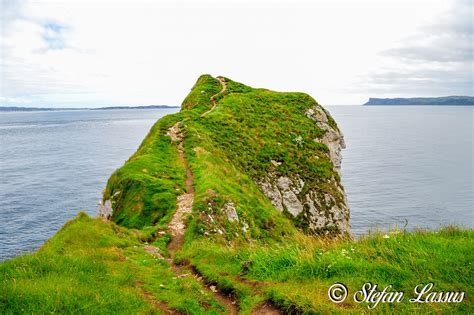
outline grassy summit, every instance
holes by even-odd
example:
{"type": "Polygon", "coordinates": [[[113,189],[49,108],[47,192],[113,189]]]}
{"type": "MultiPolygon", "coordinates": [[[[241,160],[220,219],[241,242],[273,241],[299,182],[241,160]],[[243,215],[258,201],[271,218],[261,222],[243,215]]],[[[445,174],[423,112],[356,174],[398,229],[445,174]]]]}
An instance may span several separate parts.
{"type": "Polygon", "coordinates": [[[197,82],[183,103],[181,112],[161,118],[152,128],[134,155],[109,178],[103,199],[105,205],[109,201],[114,211],[110,221],[90,218],[83,213],[67,224],[36,253],[19,257],[0,264],[0,313],[138,313],[143,314],[183,312],[197,314],[282,312],[311,313],[359,313],[368,311],[368,303],[357,304],[351,297],[339,305],[328,300],[328,287],[337,282],[345,283],[351,295],[368,281],[383,287],[392,285],[396,291],[405,291],[408,297],[400,304],[378,304],[376,311],[384,313],[431,312],[472,313],[473,253],[473,231],[448,227],[435,232],[418,231],[413,233],[394,231],[386,235],[374,234],[357,241],[346,237],[337,221],[347,220],[344,195],[331,146],[338,132],[336,123],[311,97],[302,93],[278,93],[263,89],[254,89],[228,79],[203,75],[197,82]],[[462,303],[408,303],[416,284],[434,282],[438,291],[465,291],[466,297],[462,303]],[[262,188],[262,183],[282,190],[268,189],[272,193],[281,193],[283,202],[277,205],[262,188]],[[302,183],[288,190],[282,188],[281,182],[302,183]],[[291,209],[288,197],[297,206],[291,209]],[[315,203],[319,212],[314,215],[315,203]]]}
{"type": "MultiPolygon", "coordinates": [[[[176,207],[176,198],[184,188],[185,172],[183,164],[179,160],[177,150],[167,135],[167,130],[178,122],[184,135],[185,157],[194,176],[196,214],[214,211],[228,238],[236,237],[237,230],[228,224],[226,218],[219,218],[226,203],[232,202],[240,219],[240,226],[249,225],[249,238],[257,238],[263,235],[272,237],[292,233],[294,224],[302,230],[309,230],[309,224],[305,218],[308,209],[295,216],[285,210],[278,213],[256,184],[270,175],[288,178],[297,176],[298,181],[304,182],[298,194],[301,200],[309,190],[321,195],[319,199],[331,198],[327,205],[323,201],[319,206],[324,215],[331,216],[330,205],[345,203],[339,175],[335,170],[329,155],[329,149],[325,144],[313,140],[322,138],[327,132],[304,113],[316,106],[322,109],[310,95],[302,93],[284,93],[252,88],[225,78],[226,85],[224,90],[218,80],[207,75],[202,75],[182,104],[182,112],[164,118],[157,122],[138,150],[123,167],[113,174],[108,183],[103,200],[111,199],[114,210],[113,220],[123,226],[138,228],[166,223],[176,207]]],[[[195,220],[202,233],[213,229],[200,220],[195,220]]],[[[323,225],[316,231],[337,230],[335,225],[323,225]]],[[[328,125],[337,130],[335,121],[327,113],[328,125]]]]}

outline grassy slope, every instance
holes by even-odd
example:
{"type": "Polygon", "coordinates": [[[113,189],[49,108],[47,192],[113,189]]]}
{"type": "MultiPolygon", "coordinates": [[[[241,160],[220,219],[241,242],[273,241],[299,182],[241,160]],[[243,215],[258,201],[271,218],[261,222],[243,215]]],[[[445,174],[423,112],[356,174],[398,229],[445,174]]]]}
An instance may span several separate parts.
{"type": "MultiPolygon", "coordinates": [[[[313,141],[325,133],[303,114],[318,103],[305,93],[284,93],[252,88],[228,79],[226,93],[219,95],[217,107],[203,119],[199,116],[211,107],[210,97],[222,89],[217,79],[205,75],[200,77],[190,93],[183,103],[181,112],[161,119],[155,125],[139,149],[122,168],[116,171],[109,180],[103,200],[111,198],[115,209],[113,220],[121,225],[137,228],[166,222],[176,206],[176,196],[182,192],[185,172],[179,161],[176,148],[166,135],[167,129],[181,120],[181,130],[185,135],[186,157],[195,176],[196,197],[195,208],[216,216],[221,225],[226,225],[227,237],[234,238],[238,232],[221,220],[219,211],[227,201],[232,201],[250,229],[249,237],[258,238],[260,234],[273,238],[292,231],[292,225],[277,212],[254,183],[271,171],[283,175],[298,173],[305,182],[304,191],[314,189],[322,193],[326,192],[335,196],[338,202],[343,202],[343,196],[334,183],[329,180],[334,174],[326,145],[313,141]],[[271,160],[281,162],[277,168],[272,164],[271,160]]],[[[219,227],[207,227],[211,232],[219,227]]],[[[204,232],[205,227],[201,225],[198,229],[204,232]]],[[[340,180],[336,173],[336,180],[340,180]]]]}
{"type": "Polygon", "coordinates": [[[367,282],[378,284],[381,289],[389,285],[393,286],[392,291],[404,291],[406,295],[404,302],[397,304],[381,304],[375,309],[379,312],[406,313],[449,312],[463,314],[473,313],[472,303],[474,276],[472,265],[474,258],[473,250],[474,232],[449,227],[436,231],[421,231],[410,233],[395,231],[390,234],[388,239],[381,234],[375,234],[358,241],[321,239],[299,234],[283,243],[270,246],[258,244],[242,244],[238,246],[220,246],[204,240],[193,242],[182,255],[191,258],[191,262],[206,276],[226,286],[234,287],[243,300],[254,299],[256,295],[260,294],[272,300],[284,309],[307,313],[320,312],[328,313],[351,312],[357,313],[368,311],[367,304],[356,304],[349,295],[347,303],[335,304],[328,301],[327,289],[336,282],[344,283],[348,288],[350,294],[361,289],[363,284],[367,282]],[[408,303],[409,298],[414,297],[413,289],[417,284],[429,282],[435,283],[435,291],[463,291],[467,294],[463,303],[445,304],[441,303],[419,304],[408,303]],[[242,286],[242,278],[246,279],[245,284],[255,282],[265,284],[257,289],[252,285],[242,286]],[[244,268],[245,263],[252,261],[251,268],[244,268]]]}
{"type": "Polygon", "coordinates": [[[176,206],[176,198],[184,189],[185,168],[179,160],[177,148],[171,142],[165,131],[179,120],[179,114],[176,115],[169,115],[159,120],[152,128],[135,154],[122,167],[112,174],[108,182],[104,195],[104,199],[111,199],[114,209],[120,208],[120,211],[114,211],[112,220],[121,225],[133,228],[140,228],[169,221],[171,212],[176,206]]]}
{"type": "MultiPolygon", "coordinates": [[[[324,179],[331,175],[332,167],[325,154],[327,148],[310,140],[322,134],[302,113],[316,102],[303,93],[276,93],[261,89],[254,89],[229,80],[227,94],[219,96],[218,106],[203,119],[199,116],[212,106],[209,98],[221,90],[220,82],[209,76],[202,76],[184,101],[181,112],[160,119],[128,162],[110,177],[103,199],[111,199],[115,210],[113,219],[118,225],[91,219],[83,215],[68,224],[37,253],[13,259],[0,265],[0,312],[60,312],[78,310],[86,312],[141,313],[158,312],[150,300],[166,302],[170,308],[196,313],[224,311],[211,297],[201,293],[200,284],[192,278],[175,278],[166,262],[155,259],[143,250],[144,243],[166,226],[176,206],[176,198],[184,189],[185,169],[178,157],[177,149],[166,135],[166,130],[180,120],[183,134],[186,158],[193,172],[195,189],[194,212],[190,218],[185,245],[177,260],[189,260],[210,281],[217,283],[221,289],[232,291],[239,297],[242,312],[247,313],[260,301],[271,299],[283,308],[307,312],[330,311],[364,311],[366,306],[353,303],[338,305],[330,303],[327,298],[327,287],[337,281],[345,283],[351,289],[359,288],[367,280],[381,285],[392,284],[396,289],[410,291],[417,283],[432,281],[442,290],[463,290],[467,292],[466,303],[454,305],[443,304],[379,306],[379,310],[420,311],[449,309],[460,313],[472,311],[471,303],[473,275],[470,263],[473,259],[473,232],[456,229],[447,229],[435,232],[393,234],[388,240],[376,235],[360,241],[323,239],[304,235],[298,231],[287,217],[275,210],[254,182],[271,167],[271,159],[286,162],[276,171],[283,173],[304,169],[308,185],[334,193],[324,179]],[[239,216],[239,222],[230,223],[220,209],[231,200],[239,216]],[[300,135],[303,142],[295,141],[300,135]]],[[[166,234],[157,238],[154,245],[160,247],[164,255],[170,236],[166,234]]]]}
{"type": "Polygon", "coordinates": [[[72,312],[87,313],[122,313],[126,314],[137,313],[147,314],[162,313],[154,305],[161,301],[168,303],[170,307],[186,312],[197,313],[223,313],[223,308],[206,293],[201,294],[199,283],[192,277],[177,279],[165,261],[157,259],[143,250],[143,235],[141,231],[124,228],[111,223],[106,223],[98,219],[92,219],[82,212],[77,218],[69,222],[36,253],[15,258],[0,264],[0,314],[37,313],[68,313],[72,312]]]}

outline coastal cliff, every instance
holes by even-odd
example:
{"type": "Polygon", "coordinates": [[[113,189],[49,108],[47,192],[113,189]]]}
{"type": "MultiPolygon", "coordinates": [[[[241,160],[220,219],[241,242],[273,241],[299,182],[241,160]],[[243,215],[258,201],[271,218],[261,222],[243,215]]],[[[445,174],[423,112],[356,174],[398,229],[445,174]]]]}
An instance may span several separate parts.
{"type": "Polygon", "coordinates": [[[188,168],[194,174],[193,185],[197,191],[194,207],[200,210],[194,214],[196,222],[207,234],[226,233],[228,238],[234,238],[236,234],[248,234],[237,230],[249,230],[248,238],[268,233],[268,226],[282,227],[277,221],[285,222],[287,217],[297,228],[308,233],[349,235],[349,211],[340,175],[341,151],[345,146],[343,136],[329,113],[307,94],[275,92],[265,89],[255,89],[223,77],[214,78],[203,74],[183,102],[181,112],[160,120],[153,128],[135,155],[111,177],[104,195],[102,210],[109,216],[113,207],[112,221],[131,227],[140,227],[164,223],[176,207],[176,198],[184,190],[185,174],[184,158],[190,161],[188,168]],[[184,152],[182,159],[169,136],[169,131],[175,124],[183,136],[184,152]],[[233,219],[226,220],[226,213],[231,204],[233,219]],[[249,190],[247,194],[240,193],[242,189],[249,190]],[[235,231],[228,233],[228,228],[235,231]]]}
{"type": "Polygon", "coordinates": [[[341,179],[341,151],[345,146],[343,135],[328,112],[307,94],[277,92],[249,87],[226,78],[202,75],[183,102],[180,112],[161,118],[151,129],[136,152],[109,178],[99,208],[99,218],[92,218],[82,212],[66,224],[35,253],[23,255],[0,264],[0,314],[48,313],[127,314],[303,314],[366,313],[372,306],[379,313],[449,313],[472,314],[472,271],[474,231],[449,226],[435,231],[418,230],[412,233],[402,230],[372,233],[357,240],[350,237],[349,212],[341,179]],[[466,300],[454,303],[410,303],[408,295],[423,281],[435,282],[437,290],[465,292],[466,300]],[[399,303],[358,302],[349,295],[364,287],[366,283],[375,283],[387,288],[407,293],[407,298],[399,303]],[[330,295],[335,283],[348,288],[347,300],[336,303],[334,299],[345,295],[330,295]]]}
{"type": "Polygon", "coordinates": [[[397,106],[408,105],[445,106],[459,106],[474,105],[474,97],[470,96],[448,96],[444,97],[428,97],[406,98],[370,98],[369,101],[362,105],[383,105],[387,106],[392,105],[397,106]]]}

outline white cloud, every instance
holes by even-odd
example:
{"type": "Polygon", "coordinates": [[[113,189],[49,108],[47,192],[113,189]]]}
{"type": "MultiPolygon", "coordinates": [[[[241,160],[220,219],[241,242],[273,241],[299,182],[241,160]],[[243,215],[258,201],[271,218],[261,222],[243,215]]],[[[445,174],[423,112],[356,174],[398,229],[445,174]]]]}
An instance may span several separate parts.
{"type": "Polygon", "coordinates": [[[390,60],[392,64],[382,67],[371,75],[369,80],[363,80],[367,91],[377,92],[384,96],[398,96],[402,93],[408,96],[434,96],[457,95],[474,95],[474,87],[474,2],[467,0],[458,0],[451,3],[450,7],[437,16],[431,21],[426,22],[412,34],[399,42],[393,47],[383,51],[381,55],[390,60]]]}
{"type": "Polygon", "coordinates": [[[29,99],[32,105],[65,106],[138,105],[155,104],[179,104],[200,74],[224,75],[247,84],[279,90],[296,90],[308,92],[322,103],[362,103],[375,88],[373,72],[405,65],[397,58],[384,56],[379,53],[390,49],[448,8],[445,1],[408,1],[327,1],[300,3],[278,3],[266,1],[233,3],[204,2],[100,1],[31,1],[9,4],[7,10],[2,10],[2,63],[0,93],[3,97],[29,99]]]}

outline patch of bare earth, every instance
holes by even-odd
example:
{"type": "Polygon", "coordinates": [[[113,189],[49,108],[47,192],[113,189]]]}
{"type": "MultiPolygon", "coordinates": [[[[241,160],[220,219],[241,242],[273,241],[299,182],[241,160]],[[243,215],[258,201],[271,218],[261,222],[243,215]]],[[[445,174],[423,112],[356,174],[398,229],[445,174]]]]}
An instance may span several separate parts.
{"type": "MultiPolygon", "coordinates": [[[[222,292],[214,285],[207,283],[199,273],[191,265],[184,263],[179,265],[174,262],[175,255],[182,246],[184,242],[184,235],[186,231],[186,221],[188,216],[192,211],[194,197],[193,176],[185,157],[183,143],[183,136],[179,129],[180,121],[168,129],[167,134],[177,146],[180,159],[186,169],[186,192],[177,197],[177,205],[176,210],[168,226],[171,236],[171,240],[167,248],[171,256],[170,262],[173,272],[180,278],[193,275],[203,286],[207,291],[211,293],[220,304],[225,307],[227,314],[238,314],[237,301],[231,296],[222,292]]],[[[225,91],[225,84],[220,80],[225,91]]]]}
{"type": "Polygon", "coordinates": [[[283,312],[271,303],[271,302],[266,301],[258,305],[252,310],[251,314],[256,315],[277,315],[284,314],[284,312],[283,312]]]}

